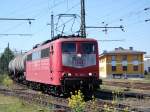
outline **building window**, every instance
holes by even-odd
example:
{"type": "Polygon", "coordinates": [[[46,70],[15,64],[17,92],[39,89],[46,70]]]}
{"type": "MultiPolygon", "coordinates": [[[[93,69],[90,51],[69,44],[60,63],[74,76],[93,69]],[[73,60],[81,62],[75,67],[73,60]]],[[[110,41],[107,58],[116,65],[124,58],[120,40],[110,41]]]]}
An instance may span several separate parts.
{"type": "Polygon", "coordinates": [[[122,66],[122,70],[125,71],[127,71],[127,66],[122,66]]]}
{"type": "Polygon", "coordinates": [[[133,55],[133,60],[138,60],[138,55],[133,55]]]}
{"type": "Polygon", "coordinates": [[[133,70],[136,71],[138,71],[138,66],[133,66],[133,70]]]}
{"type": "Polygon", "coordinates": [[[112,56],[112,61],[116,61],[116,56],[112,56]]]}
{"type": "Polygon", "coordinates": [[[148,72],[150,72],[150,67],[148,67],[148,72]]]}
{"type": "Polygon", "coordinates": [[[41,58],[49,57],[50,49],[51,48],[44,48],[46,49],[42,49],[41,52],[41,58]]]}
{"type": "Polygon", "coordinates": [[[127,60],[127,55],[123,55],[122,58],[123,62],[125,60],[127,60]]]}
{"type": "Polygon", "coordinates": [[[112,66],[112,71],[116,71],[116,66],[112,66]]]}

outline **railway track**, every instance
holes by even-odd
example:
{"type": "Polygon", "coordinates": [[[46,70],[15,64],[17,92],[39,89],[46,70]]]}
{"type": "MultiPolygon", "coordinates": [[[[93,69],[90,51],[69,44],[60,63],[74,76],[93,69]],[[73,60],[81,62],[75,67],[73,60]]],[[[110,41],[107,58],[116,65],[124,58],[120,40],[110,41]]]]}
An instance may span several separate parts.
{"type": "Polygon", "coordinates": [[[42,94],[38,92],[27,90],[18,89],[14,90],[3,88],[4,89],[0,89],[0,93],[5,95],[10,96],[18,97],[18,98],[28,102],[29,103],[31,103],[39,105],[50,108],[57,110],[65,110],[69,111],[70,109],[67,105],[67,100],[55,97],[55,98],[51,96],[43,94],[42,94]]]}
{"type": "Polygon", "coordinates": [[[121,82],[117,81],[103,81],[103,85],[116,86],[128,88],[137,89],[146,90],[150,90],[150,83],[146,83],[136,82],[123,82],[119,81],[121,82]]]}
{"type": "MultiPolygon", "coordinates": [[[[68,107],[68,100],[64,98],[55,97],[50,95],[40,93],[36,91],[25,89],[24,88],[16,89],[18,88],[14,89],[9,89],[4,87],[0,87],[0,93],[5,95],[18,97],[19,98],[23,100],[28,102],[29,103],[37,104],[42,106],[50,108],[55,111],[58,112],[56,111],[66,112],[70,112],[71,110],[72,109],[68,107]]],[[[104,105],[110,106],[111,108],[111,106],[116,107],[114,108],[120,112],[122,112],[124,108],[128,107],[132,112],[138,112],[137,109],[133,108],[132,108],[129,106],[122,104],[115,104],[115,105],[110,101],[105,101],[100,99],[96,99],[95,103],[93,106],[93,102],[89,101],[86,102],[86,105],[85,112],[92,112],[96,109],[100,112],[104,110],[104,105]]]]}
{"type": "MultiPolygon", "coordinates": [[[[118,97],[132,98],[142,99],[146,98],[150,98],[150,94],[142,92],[136,92],[128,91],[124,91],[119,93],[120,96],[118,97]]],[[[113,98],[113,91],[112,90],[102,89],[104,90],[100,90],[96,92],[95,93],[96,98],[101,99],[108,100],[112,100],[113,98]]],[[[116,94],[115,92],[114,95],[116,94]]]]}

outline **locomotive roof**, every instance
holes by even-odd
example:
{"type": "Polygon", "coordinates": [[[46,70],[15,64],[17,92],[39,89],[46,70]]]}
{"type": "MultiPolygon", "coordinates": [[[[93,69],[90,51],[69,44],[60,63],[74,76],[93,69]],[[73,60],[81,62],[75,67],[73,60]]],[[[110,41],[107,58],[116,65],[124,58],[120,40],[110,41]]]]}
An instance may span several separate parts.
{"type": "Polygon", "coordinates": [[[55,37],[54,39],[48,40],[45,41],[39,44],[37,44],[32,48],[34,49],[39,47],[42,46],[52,43],[56,42],[67,41],[97,41],[95,39],[89,38],[83,38],[79,37],[75,36],[77,37],[71,36],[73,37],[69,36],[64,36],[60,37],[55,37]]]}
{"type": "Polygon", "coordinates": [[[49,40],[47,40],[39,44],[37,44],[32,48],[34,49],[29,50],[27,53],[27,54],[31,52],[35,49],[36,51],[39,47],[39,50],[42,46],[44,48],[45,47],[51,43],[59,42],[66,41],[90,41],[88,42],[92,41],[95,41],[96,43],[96,40],[91,38],[86,38],[76,37],[72,36],[74,37],[68,36],[70,37],[64,36],[66,37],[59,37],[49,40]]]}
{"type": "Polygon", "coordinates": [[[82,38],[77,37],[73,38],[61,38],[55,41],[97,41],[95,39],[89,38],[82,38]]]}

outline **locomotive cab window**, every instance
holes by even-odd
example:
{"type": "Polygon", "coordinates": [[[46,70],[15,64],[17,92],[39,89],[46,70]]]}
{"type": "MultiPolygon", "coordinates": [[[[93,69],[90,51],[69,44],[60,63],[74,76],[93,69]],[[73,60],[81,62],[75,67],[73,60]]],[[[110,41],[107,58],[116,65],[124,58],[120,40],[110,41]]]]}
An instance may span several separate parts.
{"type": "Polygon", "coordinates": [[[82,53],[88,53],[86,54],[95,53],[95,44],[93,43],[82,43],[81,45],[81,49],[82,53]]]}
{"type": "Polygon", "coordinates": [[[32,59],[32,54],[28,54],[30,55],[27,55],[27,61],[31,61],[32,59]]]}
{"type": "Polygon", "coordinates": [[[32,53],[32,60],[36,60],[41,58],[41,51],[36,51],[32,53]]]}
{"type": "Polygon", "coordinates": [[[45,48],[47,49],[42,49],[41,52],[41,58],[49,57],[50,49],[51,48],[45,48]]]}
{"type": "Polygon", "coordinates": [[[62,43],[62,52],[65,53],[72,53],[76,52],[76,44],[74,43],[62,43]]]}

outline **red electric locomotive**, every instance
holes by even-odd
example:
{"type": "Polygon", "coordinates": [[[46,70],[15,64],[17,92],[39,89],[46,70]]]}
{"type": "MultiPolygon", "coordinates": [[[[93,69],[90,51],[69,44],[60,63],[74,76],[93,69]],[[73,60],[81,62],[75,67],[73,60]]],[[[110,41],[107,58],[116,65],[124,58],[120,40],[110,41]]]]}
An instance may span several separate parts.
{"type": "Polygon", "coordinates": [[[55,92],[55,94],[67,93],[74,90],[79,89],[83,90],[85,92],[89,92],[89,90],[92,91],[98,88],[100,83],[99,76],[99,71],[98,50],[98,44],[96,40],[92,39],[85,38],[71,37],[67,38],[63,37],[59,37],[59,38],[53,40],[49,40],[41,44],[36,46],[31,50],[25,54],[18,60],[17,61],[17,57],[9,63],[9,68],[14,79],[26,82],[26,84],[31,84],[35,86],[38,85],[38,87],[43,88],[43,89],[51,92],[55,92]],[[17,67],[19,62],[20,63],[19,67],[17,67]]]}

